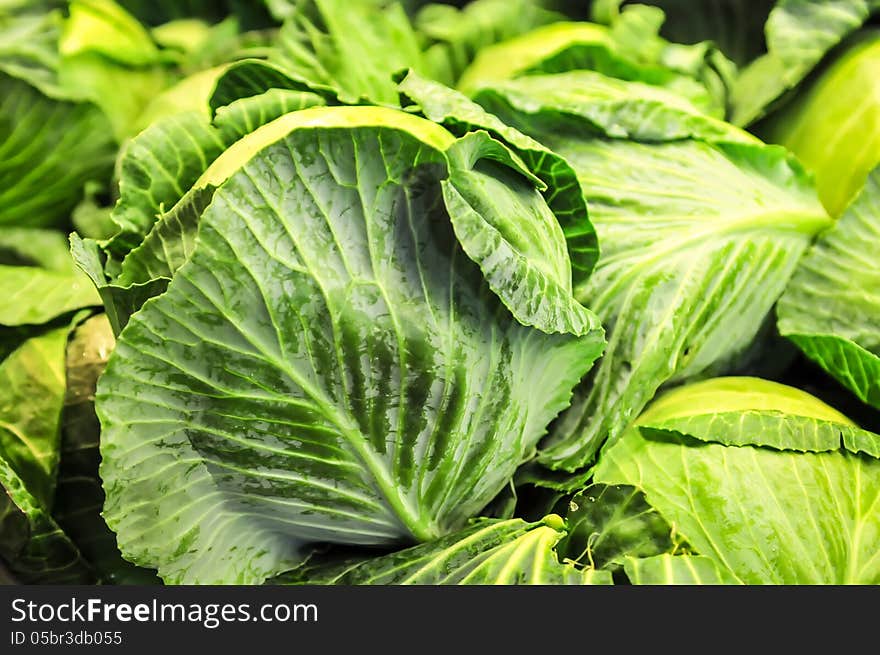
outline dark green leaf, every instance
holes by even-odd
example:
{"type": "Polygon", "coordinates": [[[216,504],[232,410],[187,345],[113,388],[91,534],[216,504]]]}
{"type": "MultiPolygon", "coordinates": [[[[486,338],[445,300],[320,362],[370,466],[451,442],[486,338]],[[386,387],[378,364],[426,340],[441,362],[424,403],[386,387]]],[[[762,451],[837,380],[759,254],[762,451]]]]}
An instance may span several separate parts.
{"type": "Polygon", "coordinates": [[[28,83],[3,73],[0,67],[0,226],[51,226],[61,224],[78,201],[86,181],[107,177],[112,169],[115,146],[112,129],[103,114],[94,105],[50,99],[28,83]]]}
{"type": "Polygon", "coordinates": [[[450,178],[443,183],[444,200],[459,242],[470,258],[479,265],[488,284],[521,323],[547,331],[581,335],[602,330],[598,319],[572,296],[572,273],[561,226],[535,184],[541,184],[512,152],[483,131],[463,137],[447,151],[451,163],[450,178]]]}
{"type": "Polygon", "coordinates": [[[570,498],[566,515],[567,533],[556,547],[561,559],[574,561],[586,568],[613,570],[620,567],[627,556],[646,557],[676,551],[678,545],[674,530],[660,514],[646,502],[644,495],[638,488],[624,485],[610,486],[599,484],[591,486],[570,498]]]}
{"type": "Polygon", "coordinates": [[[76,547],[60,529],[42,504],[30,494],[21,479],[4,459],[0,456],[0,486],[6,491],[0,495],[0,556],[16,579],[27,584],[87,584],[94,581],[94,575],[76,547]]]}

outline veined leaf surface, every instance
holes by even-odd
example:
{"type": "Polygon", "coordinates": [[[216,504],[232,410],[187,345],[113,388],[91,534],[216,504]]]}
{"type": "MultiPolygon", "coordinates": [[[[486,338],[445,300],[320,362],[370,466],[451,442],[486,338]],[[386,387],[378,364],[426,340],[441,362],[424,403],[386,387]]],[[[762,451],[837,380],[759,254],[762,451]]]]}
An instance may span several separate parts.
{"type": "Polygon", "coordinates": [[[880,243],[880,168],[876,168],[869,176],[863,190],[833,227],[822,235],[817,243],[799,265],[778,306],[779,329],[812,359],[865,402],[880,409],[880,265],[877,254],[880,243]]]}
{"type": "Polygon", "coordinates": [[[318,540],[356,544],[392,544],[431,539],[457,529],[495,496],[544,433],[547,424],[569,401],[571,389],[601,350],[601,339],[595,330],[582,337],[546,334],[517,323],[484,282],[478,267],[459,249],[439,186],[448,168],[443,148],[454,138],[434,123],[405,115],[383,116],[387,109],[324,109],[340,128],[296,117],[289,132],[255,152],[221,185],[201,220],[196,248],[163,295],[146,303],[126,327],[99,387],[97,404],[104,431],[102,475],[107,493],[105,514],[126,557],[158,570],[166,581],[255,583],[289,569],[297,562],[299,543],[318,540]]]}
{"type": "Polygon", "coordinates": [[[38,227],[53,226],[64,220],[81,195],[83,185],[89,180],[103,177],[111,173],[115,146],[110,125],[98,108],[89,103],[77,103],[47,97],[29,83],[5,73],[0,64],[0,226],[38,227]]]}
{"type": "Polygon", "coordinates": [[[733,580],[717,567],[713,560],[703,556],[663,554],[644,558],[629,557],[625,560],[624,569],[630,582],[635,585],[709,585],[732,584],[733,580]]]}
{"type": "Polygon", "coordinates": [[[484,130],[513,149],[529,168],[546,186],[543,194],[564,233],[570,261],[572,283],[577,285],[588,279],[597,259],[599,250],[595,230],[589,219],[587,207],[575,173],[564,159],[541,144],[505,123],[459,92],[422,77],[409,70],[399,85],[400,92],[416,103],[420,112],[427,118],[442,125],[458,136],[463,136],[473,130],[484,130]]]}
{"type": "Polygon", "coordinates": [[[280,577],[278,581],[310,584],[365,585],[424,585],[599,584],[612,584],[610,572],[586,568],[580,569],[569,563],[560,562],[554,548],[565,532],[559,516],[551,516],[539,523],[530,523],[517,519],[503,521],[483,520],[468,528],[442,538],[388,555],[366,560],[358,559],[337,563],[308,562],[300,569],[280,577]]]}
{"type": "Polygon", "coordinates": [[[837,448],[815,447],[811,432],[792,430],[790,448],[777,450],[775,435],[755,430],[749,421],[716,423],[698,439],[683,431],[656,430],[681,415],[691,415],[699,406],[707,416],[734,407],[769,401],[780,413],[791,407],[793,417],[808,415],[819,420],[847,421],[822,402],[782,386],[746,378],[713,380],[671,391],[637,420],[634,426],[603,452],[595,472],[596,480],[608,484],[631,484],[644,490],[648,502],[673,524],[698,554],[711,559],[724,577],[747,584],[876,584],[880,579],[880,522],[876,508],[880,500],[880,435],[864,434],[871,444],[856,450],[847,438],[839,438],[837,448]]]}
{"type": "Polygon", "coordinates": [[[653,100],[636,91],[639,85],[603,80],[593,87],[594,73],[572,73],[553,76],[529,76],[481,91],[475,99],[506,121],[530,134],[564,157],[576,171],[599,236],[601,254],[594,275],[574,289],[576,297],[599,315],[610,336],[605,355],[542,445],[541,462],[552,468],[572,471],[589,465],[606,437],[616,438],[663,384],[704,376],[721,369],[750,345],[814,235],[830,223],[804,171],[781,148],[764,145],[731,126],[702,115],[682,101],[651,108],[653,100]]]}
{"type": "Polygon", "coordinates": [[[194,245],[200,215],[211,199],[214,186],[197,187],[198,180],[229,145],[260,126],[288,112],[323,103],[322,99],[313,94],[279,89],[273,89],[258,96],[243,98],[220,108],[213,124],[199,112],[184,112],[166,117],[156,122],[128,143],[120,157],[120,198],[110,217],[121,231],[105,243],[72,235],[71,249],[78,264],[99,291],[114,330],[118,334],[132,314],[149,298],[162,292],[176,269],[186,260],[194,245]]]}

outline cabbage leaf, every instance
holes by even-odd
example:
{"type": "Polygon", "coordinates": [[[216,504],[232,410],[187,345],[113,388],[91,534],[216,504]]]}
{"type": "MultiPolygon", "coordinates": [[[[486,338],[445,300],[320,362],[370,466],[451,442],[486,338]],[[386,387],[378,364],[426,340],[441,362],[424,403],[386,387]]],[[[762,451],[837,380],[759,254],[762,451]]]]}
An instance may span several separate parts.
{"type": "MultiPolygon", "coordinates": [[[[649,503],[672,524],[699,556],[712,560],[721,580],[750,584],[877,584],[880,579],[880,559],[876,548],[880,526],[875,508],[880,500],[880,435],[860,431],[845,417],[805,392],[754,378],[720,378],[677,389],[660,398],[618,441],[605,449],[595,472],[597,482],[633,485],[643,490],[649,503]],[[753,412],[768,413],[783,421],[794,419],[796,426],[787,432],[791,441],[780,443],[773,424],[761,427],[748,418],[753,412]],[[816,428],[838,431],[836,440],[815,441],[816,428]],[[716,414],[740,413],[742,420],[712,420],[716,414]]],[[[683,576],[683,561],[670,558],[659,564],[675,566],[672,576],[683,576]]],[[[658,563],[653,564],[651,578],[656,579],[658,563]]]]}
{"type": "Polygon", "coordinates": [[[475,99],[503,120],[534,137],[567,160],[579,177],[602,248],[593,276],[575,288],[575,296],[599,315],[610,337],[605,354],[541,446],[540,460],[550,468],[574,471],[589,465],[606,437],[617,438],[662,385],[709,375],[725,368],[751,344],[815,234],[830,224],[806,173],[782,148],[765,145],[738,129],[704,115],[683,100],[659,89],[583,71],[546,76],[531,75],[481,90],[475,99]]]}
{"type": "Polygon", "coordinates": [[[101,473],[107,494],[106,517],[127,559],[158,570],[165,582],[259,582],[290,568],[301,556],[301,544],[311,541],[383,545],[429,540],[457,530],[500,491],[546,430],[546,425],[569,401],[571,390],[602,349],[598,324],[583,335],[549,334],[519,324],[488,287],[479,268],[461,251],[443,201],[443,182],[454,175],[445,152],[457,139],[434,123],[391,110],[372,108],[317,108],[291,114],[251,135],[257,140],[226,151],[218,169],[232,168],[202,215],[195,248],[163,294],[145,304],[124,329],[98,389],[97,408],[103,430],[101,473]]]}
{"type": "Polygon", "coordinates": [[[818,242],[800,263],[777,308],[779,330],[825,370],[854,393],[864,402],[880,409],[880,266],[876,256],[880,243],[880,167],[871,173],[861,193],[832,228],[822,234],[818,242]]]}

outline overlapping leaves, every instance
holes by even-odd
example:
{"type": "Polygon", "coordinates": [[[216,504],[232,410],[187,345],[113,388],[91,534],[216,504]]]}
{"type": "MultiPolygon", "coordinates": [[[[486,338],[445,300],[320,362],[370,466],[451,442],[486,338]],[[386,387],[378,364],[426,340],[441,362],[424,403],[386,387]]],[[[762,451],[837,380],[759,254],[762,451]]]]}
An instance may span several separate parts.
{"type": "Polygon", "coordinates": [[[596,480],[610,484],[633,484],[644,491],[649,502],[705,560],[669,558],[626,564],[626,570],[638,582],[736,582],[752,584],[876,584],[880,578],[880,562],[876,548],[880,527],[875,509],[880,495],[880,436],[859,430],[848,419],[804,392],[761,380],[745,378],[713,380],[670,392],[637,420],[636,425],[606,450],[596,470],[596,480]],[[794,424],[783,444],[773,424],[762,426],[749,419],[757,411],[794,424]],[[816,433],[824,430],[837,432],[836,439],[816,440],[816,433]],[[738,413],[743,420],[715,420],[717,414],[738,413]]]}
{"type": "Polygon", "coordinates": [[[880,242],[880,169],[874,169],[861,193],[834,226],[822,235],[818,242],[801,262],[779,304],[778,310],[780,331],[795,343],[814,361],[857,395],[863,401],[880,409],[880,266],[875,255],[880,242]]]}
{"type": "Polygon", "coordinates": [[[830,223],[811,187],[807,174],[780,148],[766,146],[735,128],[700,114],[680,98],[666,97],[661,90],[581,72],[519,78],[479,92],[476,100],[508,122],[531,135],[567,159],[578,174],[603,250],[593,276],[574,290],[577,297],[601,317],[610,337],[606,353],[544,443],[541,458],[549,467],[573,470],[589,465],[605,438],[618,436],[662,385],[717,371],[750,346],[815,233],[830,223]]]}
{"type": "Polygon", "coordinates": [[[441,185],[449,164],[443,151],[455,138],[433,123],[385,109],[341,109],[293,113],[286,123],[264,126],[274,139],[221,185],[201,219],[196,247],[164,293],[130,319],[99,389],[98,408],[104,431],[102,475],[108,492],[106,514],[125,554],[138,563],[156,566],[165,580],[255,582],[287,569],[298,559],[297,543],[312,540],[385,545],[439,536],[462,525],[498,492],[569,399],[570,390],[602,348],[595,329],[580,337],[546,334],[519,324],[486,285],[478,267],[460,250],[442,199],[441,185]],[[186,553],[172,545],[189,542],[186,553]]]}
{"type": "Polygon", "coordinates": [[[565,532],[559,516],[551,516],[538,523],[530,523],[517,519],[502,521],[484,520],[469,528],[435,541],[376,558],[315,558],[296,570],[279,578],[277,582],[294,583],[352,585],[375,584],[425,585],[452,584],[506,585],[515,584],[611,584],[611,573],[591,568],[576,568],[571,562],[560,562],[555,551],[556,545],[565,532]]]}
{"type": "MultiPolygon", "coordinates": [[[[0,138],[0,206],[0,484],[0,558],[22,582],[154,582],[153,568],[165,582],[389,584],[581,584],[874,583],[880,581],[876,551],[880,437],[870,431],[874,409],[850,404],[863,427],[801,391],[754,379],[724,378],[664,393],[664,388],[743,367],[764,354],[778,296],[779,329],[867,404],[878,405],[874,246],[880,189],[876,174],[836,225],[821,208],[810,175],[792,157],[721,119],[745,125],[777,110],[795,87],[808,93],[755,131],[790,146],[817,177],[821,200],[835,217],[872,167],[873,126],[851,119],[814,133],[816,118],[843,112],[872,85],[873,36],[862,28],[879,6],[872,0],[798,1],[747,3],[595,2],[590,23],[571,23],[541,2],[478,0],[463,8],[386,0],[265,2],[281,28],[241,35],[239,29],[271,26],[264,4],[77,0],[67,3],[8,3],[0,12],[0,138]],[[70,265],[61,234],[32,228],[73,224],[72,251],[101,298],[70,265]],[[769,13],[765,43],[755,29],[769,13]],[[109,160],[123,143],[112,181],[109,160]]],[[[579,20],[587,11],[558,2],[579,20]]],[[[803,384],[826,393],[825,380],[803,384]]]]}

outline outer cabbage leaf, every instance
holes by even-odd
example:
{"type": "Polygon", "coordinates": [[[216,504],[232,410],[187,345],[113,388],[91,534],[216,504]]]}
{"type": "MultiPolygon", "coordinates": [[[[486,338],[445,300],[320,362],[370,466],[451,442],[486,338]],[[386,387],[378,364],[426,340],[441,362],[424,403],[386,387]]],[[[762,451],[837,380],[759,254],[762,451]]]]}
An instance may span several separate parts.
{"type": "Polygon", "coordinates": [[[830,223],[802,169],[781,148],[763,145],[744,133],[685,107],[676,113],[676,104],[655,102],[641,93],[643,86],[632,86],[626,99],[628,83],[601,81],[592,96],[593,74],[581,72],[554,76],[531,76],[479,92],[477,100],[504,120],[525,131],[567,159],[577,173],[603,248],[597,268],[589,280],[575,288],[575,296],[599,315],[610,335],[604,359],[577,392],[571,408],[555,423],[539,457],[548,467],[573,471],[590,464],[606,436],[617,437],[640,412],[661,385],[703,376],[723,368],[749,347],[815,234],[830,223]],[[668,117],[662,122],[654,122],[655,111],[668,117]]]}
{"type": "Polygon", "coordinates": [[[106,244],[72,235],[71,248],[77,263],[90,278],[100,293],[115,333],[119,333],[131,315],[149,298],[163,292],[174,271],[186,260],[194,245],[200,212],[210,203],[214,186],[196,184],[206,171],[227,147],[251,130],[287,112],[322,103],[322,98],[310,93],[273,89],[259,96],[243,98],[219,109],[213,124],[199,112],[186,112],[172,115],[156,122],[128,143],[120,157],[119,201],[110,216],[120,231],[106,244]]]}
{"type": "Polygon", "coordinates": [[[546,131],[549,121],[560,123],[570,131],[584,129],[612,138],[654,142],[693,138],[756,143],[757,139],[736,127],[706,115],[686,99],[664,89],[646,84],[621,80],[591,71],[574,71],[549,75],[535,75],[498,83],[477,93],[477,101],[503,118],[510,118],[526,132],[541,132],[542,126],[546,131]]]}
{"type": "Polygon", "coordinates": [[[145,235],[151,228],[164,208],[172,207],[228,145],[204,118],[193,111],[171,116],[152,125],[127,144],[120,158],[119,189],[120,198],[111,216],[122,231],[145,235]]]}
{"type": "Polygon", "coordinates": [[[39,326],[78,309],[101,304],[100,300],[86,277],[75,266],[69,254],[64,236],[53,231],[29,228],[5,228],[0,236],[0,329],[17,326],[39,326]]]}
{"type": "Polygon", "coordinates": [[[572,282],[576,285],[588,279],[598,256],[598,245],[595,230],[589,220],[587,207],[575,173],[564,159],[536,141],[508,125],[459,92],[409,71],[402,80],[399,87],[402,94],[416,103],[421,114],[433,121],[441,124],[460,137],[473,130],[485,130],[496,139],[503,141],[524,161],[527,166],[546,186],[543,194],[564,233],[572,269],[572,282]]]}
{"type": "Polygon", "coordinates": [[[760,126],[760,133],[769,141],[783,145],[793,152],[815,175],[820,198],[832,216],[839,217],[861,189],[870,171],[880,164],[880,29],[865,29],[834,58],[830,65],[804,86],[791,103],[760,126]]]}
{"type": "MultiPolygon", "coordinates": [[[[444,197],[457,237],[469,257],[479,264],[491,287],[520,322],[550,332],[581,334],[602,330],[596,317],[573,299],[571,266],[560,222],[569,228],[569,249],[582,255],[577,279],[582,279],[594,260],[595,234],[585,215],[585,206],[572,170],[543,147],[520,135],[535,147],[513,150],[485,133],[470,134],[456,142],[447,132],[448,142],[444,145],[450,178],[443,182],[444,197]],[[564,182],[563,187],[550,190],[544,182],[564,182]],[[527,153],[528,166],[516,152],[527,153]]],[[[218,110],[212,126],[196,115],[182,114],[152,126],[135,140],[122,160],[131,182],[123,187],[123,195],[113,215],[129,228],[106,247],[107,264],[96,244],[73,240],[77,260],[102,292],[113,328],[118,331],[148,297],[163,292],[167,281],[192,252],[201,214],[210,203],[215,188],[224,182],[242,160],[276,137],[275,132],[324,114],[296,113],[302,107],[323,102],[316,94],[283,89],[271,89],[258,96],[248,96],[218,110]],[[137,232],[150,218],[150,212],[162,211],[162,197],[179,200],[155,222],[149,234],[118,263],[112,260],[113,250],[125,251],[126,241],[138,242],[137,232]],[[154,174],[138,174],[150,162],[164,159],[179,166],[161,166],[154,174]],[[183,152],[153,154],[175,139],[184,141],[183,152]],[[235,144],[218,157],[223,142],[235,144]],[[243,135],[248,128],[261,127],[243,135]],[[181,198],[180,190],[190,188],[181,198]]],[[[397,114],[411,121],[409,114],[397,114]]]]}
{"type": "Polygon", "coordinates": [[[38,325],[76,309],[100,304],[100,300],[88,279],[77,270],[58,271],[29,266],[0,266],[0,287],[3,291],[0,301],[0,325],[10,326],[28,324],[38,325]]]}
{"type": "Polygon", "coordinates": [[[765,29],[767,53],[750,63],[741,73],[734,86],[732,100],[733,108],[732,121],[738,125],[749,125],[766,114],[787,92],[799,85],[832,49],[861,27],[871,14],[880,10],[879,0],[779,0],[768,17],[765,29]]]}
{"type": "Polygon", "coordinates": [[[215,124],[227,140],[231,142],[249,134],[261,126],[285,114],[310,107],[324,105],[325,101],[323,97],[311,92],[295,90],[272,88],[259,95],[241,98],[216,109],[215,124]]]}
{"type": "Polygon", "coordinates": [[[76,0],[69,4],[69,16],[64,17],[60,11],[32,14],[15,12],[0,19],[0,172],[0,223],[28,226],[48,226],[63,223],[80,198],[87,182],[109,180],[117,143],[137,132],[137,119],[144,106],[157,95],[169,79],[168,63],[142,26],[116,4],[108,0],[76,0]]]}
{"type": "Polygon", "coordinates": [[[185,111],[198,111],[210,120],[209,101],[214,92],[217,82],[235,62],[264,57],[271,51],[271,43],[275,36],[274,32],[240,33],[236,19],[230,18],[216,25],[210,25],[197,20],[185,19],[165,24],[152,30],[151,34],[166,50],[165,55],[176,62],[176,69],[186,77],[153,98],[138,118],[137,125],[141,130],[161,118],[185,111]]]}
{"type": "Polygon", "coordinates": [[[450,162],[449,180],[443,182],[444,200],[459,242],[469,257],[479,265],[490,287],[520,322],[546,331],[581,335],[602,329],[596,316],[577,301],[572,294],[572,272],[563,232],[556,217],[534,183],[542,184],[511,151],[482,131],[465,136],[446,151],[450,162]]]}
{"type": "Polygon", "coordinates": [[[195,250],[164,292],[132,317],[99,384],[97,408],[103,429],[101,472],[107,494],[106,517],[127,559],[157,569],[166,582],[258,582],[292,568],[304,540],[379,545],[431,539],[458,529],[497,494],[543,434],[549,421],[569,402],[571,389],[602,348],[595,331],[584,337],[548,335],[517,323],[484,283],[479,269],[460,251],[442,200],[441,182],[448,163],[444,151],[455,138],[435,124],[397,112],[373,108],[307,109],[268,129],[273,139],[254,153],[246,143],[244,164],[223,182],[201,219],[195,250]]]}
{"type": "Polygon", "coordinates": [[[815,447],[809,430],[790,430],[793,441],[780,451],[777,435],[757,430],[750,420],[711,422],[712,415],[752,405],[760,412],[770,405],[783,415],[790,406],[796,419],[805,415],[820,421],[829,415],[843,421],[833,409],[799,391],[753,379],[729,380],[721,379],[671,391],[637,420],[634,427],[604,451],[595,472],[596,480],[607,484],[633,484],[643,490],[649,503],[667,519],[699,554],[712,560],[723,577],[747,584],[876,584],[880,579],[880,523],[875,509],[880,499],[880,435],[867,434],[857,453],[846,438],[838,438],[837,448],[815,447]],[[701,408],[707,420],[700,422],[708,430],[698,434],[667,429],[681,416],[692,416],[701,408]]]}
{"type": "MultiPolygon", "coordinates": [[[[111,218],[112,207],[105,204],[108,197],[106,193],[108,187],[100,182],[94,181],[86,184],[84,191],[84,196],[71,213],[70,217],[73,228],[81,237],[102,240],[109,239],[116,234],[117,229],[111,218]]],[[[68,244],[65,249],[65,256],[70,256],[68,239],[64,239],[65,235],[56,233],[60,237],[68,244]]]]}
{"type": "Polygon", "coordinates": [[[307,80],[290,69],[273,62],[251,58],[235,62],[228,66],[217,82],[209,102],[211,110],[214,111],[235,101],[263,94],[273,89],[280,89],[314,93],[327,100],[329,104],[339,104],[337,88],[312,80],[307,80]]]}
{"type": "Polygon", "coordinates": [[[669,42],[660,35],[662,26],[667,22],[663,9],[638,3],[613,12],[608,21],[615,39],[621,50],[642,63],[658,63],[677,73],[683,74],[700,82],[711,98],[713,112],[722,117],[726,115],[730,93],[736,74],[736,66],[710,41],[693,42],[693,33],[686,41],[689,45],[669,42]]]}
{"type": "Polygon", "coordinates": [[[149,65],[158,61],[160,57],[158,48],[144,27],[118,4],[112,0],[71,0],[69,8],[69,18],[65,21],[60,46],[61,56],[77,55],[87,51],[99,54],[115,61],[134,67],[149,65]]]}
{"type": "Polygon", "coordinates": [[[0,266],[30,266],[57,271],[72,271],[73,265],[68,249],[65,235],[56,231],[48,229],[5,227],[0,235],[0,266]]]}
{"type": "Polygon", "coordinates": [[[625,560],[624,567],[625,572],[632,585],[712,585],[731,584],[735,581],[723,571],[719,569],[711,558],[691,555],[680,555],[663,554],[645,558],[630,557],[625,560]]]}
{"type": "Polygon", "coordinates": [[[87,583],[94,579],[93,573],[76,547],[57,525],[50,512],[55,491],[60,451],[60,428],[65,389],[64,359],[69,326],[31,328],[31,334],[0,362],[0,492],[0,557],[19,581],[26,583],[87,583]]]}
{"type": "MultiPolygon", "coordinates": [[[[139,115],[136,122],[136,132],[140,133],[165,117],[188,112],[195,112],[199,114],[206,120],[211,120],[209,102],[219,78],[225,73],[227,65],[218,65],[204,69],[201,69],[170,86],[153,98],[139,115]]],[[[175,145],[176,149],[180,147],[179,143],[175,145]]]]}
{"type": "Polygon", "coordinates": [[[627,557],[647,557],[679,550],[681,545],[672,526],[653,508],[646,501],[643,493],[635,487],[624,485],[611,486],[595,484],[572,496],[567,502],[566,521],[567,533],[556,547],[562,560],[576,562],[588,569],[616,570],[622,566],[627,557]]]}
{"type": "Polygon", "coordinates": [[[871,173],[862,192],[833,227],[822,235],[817,243],[801,262],[778,306],[779,329],[812,359],[865,402],[880,409],[880,266],[876,256],[880,243],[880,167],[871,173]]]}
{"type": "Polygon", "coordinates": [[[559,516],[550,516],[539,523],[527,523],[519,519],[503,521],[483,520],[466,529],[436,540],[376,558],[329,563],[320,560],[307,562],[303,567],[279,578],[280,583],[356,585],[500,585],[523,584],[543,585],[560,584],[611,584],[611,574],[606,571],[576,568],[570,563],[560,563],[554,548],[565,532],[559,516]]]}
{"type": "Polygon", "coordinates": [[[676,432],[699,440],[733,446],[757,445],[783,450],[806,452],[834,451],[844,447],[851,452],[863,452],[880,458],[880,441],[873,433],[860,429],[849,418],[800,389],[753,377],[730,377],[714,379],[689,385],[686,393],[671,392],[657,399],[637,423],[644,434],[655,432],[676,432]],[[707,404],[713,408],[711,414],[704,411],[707,404]]]}
{"type": "Polygon", "coordinates": [[[63,221],[77,202],[87,181],[107,176],[112,169],[115,144],[109,123],[99,109],[92,104],[68,102],[47,97],[28,83],[4,73],[0,61],[0,226],[51,226],[63,221]]]}
{"type": "Polygon", "coordinates": [[[89,282],[74,266],[66,249],[63,236],[50,231],[26,228],[13,228],[0,234],[0,370],[0,456],[15,473],[17,482],[28,490],[29,497],[46,507],[50,507],[58,461],[61,410],[64,394],[64,351],[71,324],[80,321],[80,314],[74,311],[100,302],[89,282]]]}
{"type": "Polygon", "coordinates": [[[141,126],[138,119],[142,111],[171,81],[170,60],[165,52],[160,50],[147,31],[137,20],[112,0],[72,0],[69,4],[69,16],[64,22],[58,45],[60,56],[58,67],[59,82],[68,96],[95,104],[110,121],[116,140],[120,143],[138,132],[141,126]],[[119,88],[126,88],[126,93],[120,93],[119,88]]]}
{"type": "Polygon", "coordinates": [[[131,285],[126,287],[112,283],[104,269],[103,255],[97,242],[90,239],[82,239],[74,232],[70,237],[71,253],[79,267],[90,278],[100,294],[106,313],[115,333],[120,332],[132,314],[138,310],[146,300],[161,293],[166,289],[168,279],[161,278],[142,284],[131,285]]]}
{"type": "Polygon", "coordinates": [[[0,69],[12,77],[29,83],[47,97],[60,98],[65,94],[57,79],[57,70],[59,62],[58,42],[63,21],[61,12],[48,9],[35,12],[25,11],[23,7],[13,7],[0,16],[0,32],[3,37],[0,41],[0,69]]]}

